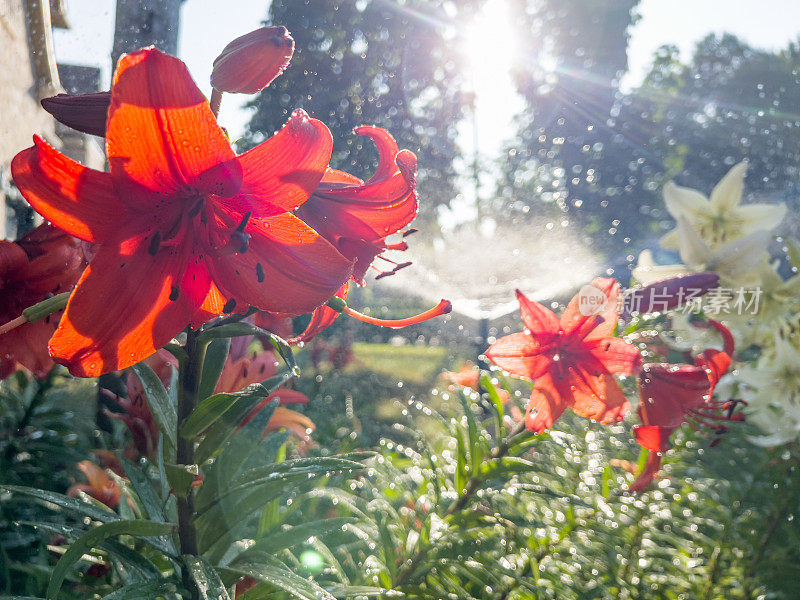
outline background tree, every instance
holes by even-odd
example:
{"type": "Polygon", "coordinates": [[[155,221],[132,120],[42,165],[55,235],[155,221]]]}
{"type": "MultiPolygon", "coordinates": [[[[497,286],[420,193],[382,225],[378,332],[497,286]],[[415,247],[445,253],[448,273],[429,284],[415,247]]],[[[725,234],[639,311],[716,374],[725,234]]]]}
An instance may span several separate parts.
{"type": "MultiPolygon", "coordinates": [[[[335,140],[333,165],[363,177],[371,174],[377,156],[371,143],[352,135],[353,126],[372,124],[389,129],[402,148],[408,148],[417,154],[419,161],[420,210],[423,216],[432,216],[436,206],[449,202],[456,195],[454,159],[460,155],[456,142],[456,130],[464,102],[460,89],[461,69],[458,56],[449,45],[446,24],[453,22],[453,4],[438,0],[414,0],[403,4],[373,0],[346,1],[332,0],[274,0],[270,7],[268,22],[287,26],[295,40],[295,52],[291,65],[284,74],[253,101],[255,112],[243,140],[246,147],[256,144],[281,126],[293,109],[300,107],[329,125],[335,140]],[[452,9],[448,15],[443,8],[446,4],[452,9]]],[[[473,2],[460,2],[457,10],[466,10],[473,2]]]]}
{"type": "Polygon", "coordinates": [[[527,106],[517,120],[517,133],[509,148],[509,158],[504,162],[501,195],[512,207],[533,214],[549,212],[577,222],[587,236],[592,236],[592,246],[601,248],[617,239],[633,237],[639,226],[638,219],[626,219],[633,204],[639,202],[642,185],[649,173],[641,167],[648,153],[640,132],[634,130],[634,124],[620,118],[626,98],[619,92],[619,79],[627,69],[627,43],[638,0],[609,0],[602,2],[583,0],[524,0],[517,3],[518,21],[525,32],[521,38],[527,43],[516,69],[516,85],[527,106]]]}

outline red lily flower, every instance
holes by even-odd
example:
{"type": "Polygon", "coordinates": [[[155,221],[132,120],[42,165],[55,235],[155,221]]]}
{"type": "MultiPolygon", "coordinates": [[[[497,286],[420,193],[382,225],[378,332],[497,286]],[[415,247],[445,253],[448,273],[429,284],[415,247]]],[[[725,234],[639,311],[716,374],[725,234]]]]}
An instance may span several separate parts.
{"type": "Polygon", "coordinates": [[[710,399],[720,379],[730,367],[734,349],[734,342],[730,331],[720,323],[710,320],[711,325],[722,335],[724,343],[723,351],[708,349],[695,358],[695,365],[676,365],[665,363],[655,363],[645,364],[639,377],[640,393],[638,415],[642,424],[634,427],[634,434],[637,442],[649,451],[648,460],[644,470],[629,488],[631,492],[641,491],[649,485],[660,468],[661,454],[669,449],[669,436],[686,421],[721,434],[727,431],[726,427],[713,421],[742,421],[742,415],[732,413],[737,402],[717,402],[710,399]]]}
{"type": "MultiPolygon", "coordinates": [[[[49,225],[41,225],[24,236],[17,242],[0,241],[0,321],[7,322],[19,317],[24,309],[46,299],[55,294],[69,290],[74,286],[86,264],[80,241],[49,225]]],[[[0,378],[5,378],[18,368],[23,367],[31,371],[36,378],[44,378],[54,364],[47,351],[47,344],[61,316],[61,310],[33,323],[26,323],[0,336],[0,378]]]]}
{"type": "Polygon", "coordinates": [[[551,427],[568,406],[577,414],[605,424],[620,421],[631,408],[613,375],[631,375],[641,368],[641,358],[639,352],[633,345],[611,335],[617,320],[617,301],[620,285],[612,279],[598,278],[591,283],[598,298],[605,298],[597,311],[587,311],[582,303],[584,290],[573,298],[559,320],[552,311],[517,292],[523,321],[529,331],[502,337],[486,351],[487,358],[500,367],[518,377],[536,381],[526,411],[526,428],[539,433],[551,427]]]}
{"type": "Polygon", "coordinates": [[[370,265],[376,257],[387,249],[405,249],[405,243],[387,247],[386,238],[398,232],[415,218],[418,208],[416,189],[416,156],[408,150],[400,151],[393,137],[383,128],[361,125],[354,130],[356,134],[369,137],[377,146],[379,157],[379,164],[373,176],[365,182],[347,173],[329,168],[309,200],[296,210],[296,214],[335,246],[345,256],[355,261],[353,280],[361,284],[370,265]]]}
{"type": "Polygon", "coordinates": [[[22,194],[40,214],[72,235],[97,244],[97,252],[72,295],[58,329],[50,342],[51,356],[77,376],[94,376],[129,366],[152,354],[188,325],[198,326],[213,316],[250,305],[267,311],[298,314],[312,310],[327,300],[351,276],[352,264],[315,231],[289,212],[304,202],[317,186],[327,166],[332,146],[331,134],[322,123],[297,110],[284,128],[269,140],[237,157],[182,61],[149,47],[120,58],[113,82],[106,140],[111,173],[90,170],[71,160],[35,137],[35,146],[18,154],[12,164],[13,177],[22,194]]]}
{"type": "MultiPolygon", "coordinates": [[[[398,232],[415,218],[418,208],[416,189],[416,156],[408,150],[400,151],[393,137],[384,129],[371,126],[361,126],[354,130],[356,134],[368,136],[377,146],[379,157],[378,168],[367,182],[347,173],[328,168],[319,186],[307,201],[294,212],[334,245],[342,254],[355,262],[353,280],[363,286],[365,275],[375,258],[387,250],[406,250],[406,242],[388,245],[385,238],[398,232]]],[[[340,313],[326,306],[315,309],[308,327],[298,336],[291,339],[290,343],[307,342],[334,322],[340,313]]],[[[335,294],[344,301],[347,296],[347,283],[335,294]]],[[[391,274],[411,263],[401,263],[382,275],[391,274]]]]}

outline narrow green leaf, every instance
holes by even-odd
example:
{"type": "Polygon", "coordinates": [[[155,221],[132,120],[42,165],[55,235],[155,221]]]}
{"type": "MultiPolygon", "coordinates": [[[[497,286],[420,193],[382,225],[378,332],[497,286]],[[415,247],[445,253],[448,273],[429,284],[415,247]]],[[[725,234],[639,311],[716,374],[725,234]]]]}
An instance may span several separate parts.
{"type": "Polygon", "coordinates": [[[229,353],[230,345],[230,338],[219,338],[211,341],[206,350],[203,362],[203,369],[198,390],[198,399],[202,401],[212,395],[216,386],[223,369],[229,353]]]}
{"type": "Polygon", "coordinates": [[[483,454],[478,429],[477,422],[471,406],[464,394],[460,394],[460,398],[462,406],[467,422],[467,438],[470,463],[470,471],[472,475],[477,473],[483,458],[483,454]]]}
{"type": "Polygon", "coordinates": [[[253,324],[242,322],[235,322],[208,329],[202,332],[199,337],[203,341],[222,338],[238,337],[250,335],[253,335],[268,339],[272,345],[287,365],[293,371],[297,371],[297,366],[292,351],[291,346],[282,338],[253,324]]]}
{"type": "Polygon", "coordinates": [[[187,497],[191,490],[192,483],[199,474],[199,469],[196,464],[190,465],[175,465],[167,463],[165,466],[167,479],[174,494],[178,497],[183,498],[187,497]]]}
{"type": "MultiPolygon", "coordinates": [[[[247,399],[253,396],[253,394],[244,392],[240,393],[220,393],[212,395],[203,400],[192,413],[183,423],[181,429],[181,436],[187,439],[193,439],[199,435],[214,423],[236,404],[242,398],[247,399]]],[[[259,399],[266,396],[261,395],[259,399]]]]}
{"type": "MultiPolygon", "coordinates": [[[[202,464],[217,453],[228,439],[240,425],[242,420],[255,408],[258,403],[273,392],[291,376],[287,373],[270,378],[261,384],[254,384],[239,393],[237,400],[233,406],[229,407],[206,434],[197,450],[196,457],[198,464],[202,464]]],[[[272,413],[278,404],[277,399],[263,409],[272,413]]]]}
{"type": "Polygon", "coordinates": [[[201,600],[231,600],[228,592],[220,578],[219,574],[213,568],[203,557],[187,555],[183,557],[184,563],[196,585],[201,600]]]}
{"type": "Polygon", "coordinates": [[[496,387],[493,383],[490,376],[486,374],[482,374],[480,378],[480,382],[482,389],[486,392],[490,399],[495,410],[495,425],[497,430],[496,434],[497,440],[505,436],[504,415],[504,406],[503,401],[496,387]]]}
{"type": "Polygon", "coordinates": [[[140,553],[126,545],[116,540],[108,539],[102,543],[101,548],[109,553],[114,560],[118,572],[126,571],[127,575],[127,579],[123,576],[123,580],[125,584],[137,583],[153,580],[161,577],[161,573],[154,563],[140,553]]]}
{"type": "Polygon", "coordinates": [[[67,551],[56,564],[53,570],[47,590],[47,600],[57,600],[63,582],[69,570],[82,556],[93,548],[100,545],[109,538],[121,535],[132,535],[138,537],[155,537],[171,534],[175,529],[174,525],[149,521],[138,520],[134,521],[116,521],[103,524],[89,531],[71,545],[67,551]]]}
{"type": "Polygon", "coordinates": [[[383,588],[363,586],[336,585],[328,588],[329,593],[338,598],[367,597],[399,597],[403,596],[403,592],[383,588]]]}
{"type": "Polygon", "coordinates": [[[125,586],[108,595],[104,596],[101,600],[152,600],[157,597],[168,594],[171,595],[177,593],[177,588],[175,583],[165,580],[159,580],[143,583],[137,583],[125,586]]]}
{"type": "Polygon", "coordinates": [[[314,537],[320,538],[330,533],[339,532],[347,524],[353,523],[357,520],[349,517],[325,519],[303,523],[283,530],[268,532],[264,537],[242,553],[234,562],[249,562],[247,557],[259,552],[275,555],[281,551],[299,545],[305,544],[309,538],[314,537]]]}
{"type": "Polygon", "coordinates": [[[166,521],[161,502],[156,492],[147,476],[141,468],[120,455],[120,459],[126,475],[131,482],[131,486],[141,502],[148,519],[162,522],[166,521]]]}
{"type": "Polygon", "coordinates": [[[285,565],[275,557],[261,554],[256,562],[239,565],[235,568],[227,569],[241,576],[249,576],[274,586],[287,592],[294,597],[303,600],[336,600],[334,596],[314,582],[304,578],[287,569],[285,565]]]}
{"type": "Polygon", "coordinates": [[[176,448],[177,410],[177,406],[171,401],[170,397],[160,379],[148,365],[142,362],[131,367],[142,384],[149,408],[163,436],[171,448],[176,448]]]}
{"type": "Polygon", "coordinates": [[[77,499],[53,492],[20,486],[0,485],[0,489],[6,490],[12,493],[22,494],[36,498],[56,505],[66,510],[88,517],[93,520],[104,522],[109,522],[119,520],[118,515],[109,509],[104,509],[92,504],[87,503],[77,499]]]}

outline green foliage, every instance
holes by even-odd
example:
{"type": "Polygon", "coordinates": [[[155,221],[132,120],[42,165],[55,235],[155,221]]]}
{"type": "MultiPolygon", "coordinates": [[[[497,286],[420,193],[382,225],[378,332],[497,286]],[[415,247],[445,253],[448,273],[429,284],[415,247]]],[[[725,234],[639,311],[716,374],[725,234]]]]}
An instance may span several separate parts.
{"type": "Polygon", "coordinates": [[[381,456],[370,479],[351,479],[349,490],[317,489],[309,495],[326,501],[317,510],[358,517],[359,541],[329,550],[336,558],[331,575],[355,585],[373,585],[401,591],[409,598],[453,597],[464,598],[717,598],[796,597],[796,556],[788,552],[800,532],[793,519],[799,507],[795,453],[762,450],[743,441],[744,431],[725,438],[722,445],[711,449],[707,441],[682,431],[656,487],[638,498],[623,493],[631,478],[614,459],[627,461],[634,468],[641,449],[632,442],[628,425],[600,426],[573,416],[562,417],[551,434],[532,437],[522,433],[508,438],[508,426],[497,427],[496,383],[483,378],[486,394],[482,399],[468,391],[447,397],[438,411],[414,401],[406,424],[397,424],[397,436],[412,443],[383,440],[381,456]],[[426,420],[437,423],[434,430],[420,423],[426,420]],[[449,417],[461,406],[460,416],[449,417]]]}
{"type": "MultiPolygon", "coordinates": [[[[38,382],[19,371],[0,384],[0,486],[24,486],[63,493],[73,481],[75,463],[88,457],[90,445],[90,431],[81,415],[71,411],[70,406],[82,404],[92,391],[89,387],[63,378],[54,370],[44,381],[38,382]]],[[[39,520],[39,508],[29,503],[12,502],[8,491],[0,491],[0,593],[41,595],[47,582],[47,569],[54,561],[54,557],[45,548],[48,536],[14,523],[39,520]]]]}

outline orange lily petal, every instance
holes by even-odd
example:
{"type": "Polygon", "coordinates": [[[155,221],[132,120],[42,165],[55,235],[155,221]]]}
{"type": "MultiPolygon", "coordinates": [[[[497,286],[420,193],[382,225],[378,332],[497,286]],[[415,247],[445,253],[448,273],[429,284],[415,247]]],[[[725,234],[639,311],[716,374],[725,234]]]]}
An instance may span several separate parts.
{"type": "Polygon", "coordinates": [[[572,391],[573,399],[572,410],[580,416],[588,418],[603,424],[618,422],[630,411],[630,404],[618,384],[610,374],[604,372],[598,376],[591,375],[578,368],[571,372],[570,383],[573,387],[572,391]]]}
{"type": "Polygon", "coordinates": [[[632,493],[637,493],[642,491],[648,487],[655,478],[660,468],[661,456],[654,452],[650,452],[644,469],[633,483],[629,486],[628,491],[632,493]]]}
{"type": "Polygon", "coordinates": [[[44,218],[71,235],[90,242],[100,242],[118,233],[120,224],[131,219],[129,208],[116,197],[112,178],[109,174],[84,167],[51,147],[38,136],[34,136],[34,146],[17,154],[12,162],[12,172],[15,183],[24,197],[44,218]]]}
{"type": "MultiPolygon", "coordinates": [[[[119,370],[134,364],[151,355],[185,327],[197,312],[208,291],[208,277],[183,280],[192,247],[165,256],[163,251],[156,257],[150,255],[145,240],[121,244],[101,246],[91,264],[86,269],[70,299],[59,327],[50,342],[50,352],[54,360],[68,367],[72,374],[81,377],[92,377],[111,370],[119,370]],[[175,293],[178,289],[177,299],[169,300],[175,293]]],[[[202,264],[194,274],[202,273],[202,264]]]]}
{"type": "Polygon", "coordinates": [[[241,214],[251,212],[254,218],[267,217],[293,210],[305,202],[317,187],[330,161],[333,142],[329,129],[320,121],[309,117],[305,111],[297,109],[280,131],[262,143],[237,157],[242,169],[243,184],[237,196],[219,200],[219,204],[231,211],[241,214]]]}
{"type": "MultiPolygon", "coordinates": [[[[307,326],[301,334],[288,340],[288,343],[295,344],[302,342],[308,342],[328,327],[342,314],[326,305],[324,305],[315,309],[307,326]]],[[[343,285],[335,294],[336,297],[346,300],[349,289],[349,282],[343,285]]]]}
{"type": "Polygon", "coordinates": [[[151,47],[123,56],[120,60],[114,75],[106,136],[108,158],[118,193],[123,194],[135,206],[151,209],[182,198],[181,192],[187,196],[197,192],[227,196],[235,195],[241,184],[241,170],[224,132],[218,124],[205,98],[193,81],[185,65],[179,60],[151,47]]]}
{"type": "Polygon", "coordinates": [[[224,294],[238,305],[250,305],[262,310],[299,314],[312,311],[333,296],[352,273],[352,263],[339,254],[330,244],[294,215],[288,213],[260,220],[251,218],[245,231],[252,235],[247,252],[213,257],[208,261],[213,277],[224,294]]]}
{"type": "Polygon", "coordinates": [[[540,433],[550,428],[570,404],[571,400],[569,396],[565,397],[557,388],[549,374],[545,374],[536,381],[535,387],[531,394],[526,410],[525,421],[527,429],[540,433]]]}
{"type": "Polygon", "coordinates": [[[651,425],[649,426],[643,425],[634,427],[634,435],[638,444],[651,451],[661,453],[666,452],[670,446],[669,439],[672,433],[677,428],[673,427],[666,427],[651,425]]]}
{"type": "Polygon", "coordinates": [[[554,313],[542,305],[527,298],[520,290],[516,290],[516,296],[519,303],[523,322],[525,326],[534,336],[547,335],[554,335],[559,332],[560,325],[559,321],[554,313]]]}
{"type": "Polygon", "coordinates": [[[517,376],[527,378],[532,380],[540,377],[551,367],[553,360],[553,348],[549,346],[544,346],[528,333],[516,333],[502,337],[489,347],[485,354],[489,360],[504,370],[517,376]]]}
{"type": "Polygon", "coordinates": [[[642,361],[640,352],[635,346],[621,339],[613,337],[586,340],[583,347],[609,372],[616,375],[631,375],[636,373],[641,369],[642,361]]]}
{"type": "Polygon", "coordinates": [[[561,317],[560,322],[565,334],[569,335],[584,328],[589,331],[585,334],[586,339],[594,339],[612,336],[618,317],[618,302],[620,286],[616,280],[608,278],[595,278],[590,285],[604,295],[607,299],[602,311],[596,314],[590,314],[586,315],[582,313],[579,306],[581,294],[577,294],[571,300],[561,317]],[[598,321],[591,325],[593,320],[598,321]],[[597,319],[599,316],[602,320],[597,319]]]}

